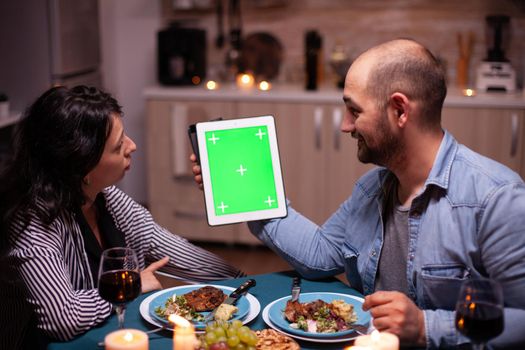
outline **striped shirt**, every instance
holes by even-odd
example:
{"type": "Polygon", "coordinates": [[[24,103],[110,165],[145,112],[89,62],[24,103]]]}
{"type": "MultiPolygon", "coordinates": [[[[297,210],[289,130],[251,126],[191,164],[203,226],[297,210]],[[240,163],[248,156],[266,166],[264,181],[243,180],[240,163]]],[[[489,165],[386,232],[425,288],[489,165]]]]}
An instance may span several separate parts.
{"type": "MultiPolygon", "coordinates": [[[[93,281],[81,231],[73,213],[65,213],[57,218],[50,226],[46,226],[33,214],[29,214],[29,224],[25,226],[13,221],[10,249],[0,257],[0,349],[18,349],[35,335],[34,326],[46,336],[58,340],[69,340],[104,321],[111,313],[111,305],[100,297],[93,281]]],[[[127,246],[136,251],[141,269],[150,263],[169,255],[170,262],[159,270],[169,274],[177,279],[190,282],[202,282],[244,276],[241,271],[229,265],[219,257],[190,243],[185,239],[171,233],[154,222],[150,213],[113,185],[103,191],[107,207],[118,229],[124,234],[127,246]]]]}

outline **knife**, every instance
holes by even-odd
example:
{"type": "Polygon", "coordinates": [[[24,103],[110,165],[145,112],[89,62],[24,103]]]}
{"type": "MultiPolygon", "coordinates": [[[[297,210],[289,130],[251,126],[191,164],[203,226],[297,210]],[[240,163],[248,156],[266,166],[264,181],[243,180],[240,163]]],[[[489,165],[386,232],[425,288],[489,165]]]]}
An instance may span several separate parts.
{"type": "Polygon", "coordinates": [[[295,277],[294,276],[292,285],[292,289],[291,296],[292,294],[291,301],[293,302],[298,301],[301,289],[301,281],[299,277],[295,277]]]}
{"type": "MultiPolygon", "coordinates": [[[[256,281],[253,279],[249,279],[231,293],[229,295],[225,301],[221,304],[226,304],[233,305],[237,302],[239,298],[246,294],[248,290],[252,287],[256,285],[256,281]]],[[[205,317],[203,322],[206,323],[213,319],[218,308],[218,305],[216,308],[205,317]]]]}

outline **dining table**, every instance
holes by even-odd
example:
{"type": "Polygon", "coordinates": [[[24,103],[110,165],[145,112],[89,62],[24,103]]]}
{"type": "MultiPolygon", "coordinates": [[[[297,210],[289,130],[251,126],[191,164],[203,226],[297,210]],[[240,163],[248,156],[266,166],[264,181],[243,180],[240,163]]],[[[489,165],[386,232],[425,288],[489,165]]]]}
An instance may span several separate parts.
{"type": "MultiPolygon", "coordinates": [[[[249,279],[256,280],[256,285],[249,290],[249,294],[256,298],[260,304],[260,312],[246,325],[253,330],[258,330],[270,328],[263,318],[262,312],[267,305],[280,298],[290,296],[293,278],[300,276],[294,271],[283,271],[264,274],[252,275],[239,278],[214,281],[206,284],[236,288],[249,279]]],[[[118,328],[116,315],[112,314],[105,322],[70,341],[64,342],[53,342],[48,345],[49,350],[83,350],[104,349],[97,344],[104,340],[105,336],[118,328]]],[[[362,298],[362,294],[333,276],[329,278],[313,280],[301,278],[301,293],[338,293],[348,295],[353,297],[362,298]]],[[[141,303],[155,292],[143,294],[133,301],[127,304],[124,328],[136,329],[146,331],[154,329],[159,327],[144,319],[140,311],[141,303]]],[[[343,349],[351,344],[358,333],[352,333],[345,341],[337,342],[320,342],[315,339],[311,341],[296,339],[302,349],[343,349]]],[[[173,331],[166,330],[149,334],[149,350],[173,350],[173,331]]]]}

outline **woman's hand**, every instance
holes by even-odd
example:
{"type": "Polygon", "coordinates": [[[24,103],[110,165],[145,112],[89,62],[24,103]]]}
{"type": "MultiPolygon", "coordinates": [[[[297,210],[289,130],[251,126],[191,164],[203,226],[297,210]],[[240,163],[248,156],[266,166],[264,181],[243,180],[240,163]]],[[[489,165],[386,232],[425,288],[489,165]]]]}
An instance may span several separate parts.
{"type": "Polygon", "coordinates": [[[152,263],[140,273],[141,277],[142,293],[150,292],[150,291],[162,289],[162,286],[156,277],[154,273],[156,271],[160,268],[167,264],[169,260],[167,256],[157,261],[152,263]]]}
{"type": "Polygon", "coordinates": [[[195,154],[191,154],[190,157],[190,159],[193,164],[192,171],[194,175],[194,180],[201,190],[203,189],[202,177],[201,172],[201,168],[197,163],[197,158],[195,154]]]}

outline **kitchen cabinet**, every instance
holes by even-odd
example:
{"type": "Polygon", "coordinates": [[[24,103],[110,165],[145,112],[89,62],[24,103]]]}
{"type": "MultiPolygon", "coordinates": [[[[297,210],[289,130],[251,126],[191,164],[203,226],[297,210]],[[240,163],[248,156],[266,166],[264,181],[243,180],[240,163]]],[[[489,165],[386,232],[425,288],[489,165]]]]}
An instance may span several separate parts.
{"type": "Polygon", "coordinates": [[[470,108],[448,107],[443,110],[442,120],[443,127],[452,133],[458,141],[475,151],[481,154],[505,164],[525,178],[525,109],[499,108],[470,108]]]}
{"type": "Polygon", "coordinates": [[[354,182],[372,166],[361,164],[357,158],[357,142],[348,134],[340,133],[340,125],[344,110],[343,103],[324,104],[302,103],[268,103],[240,102],[237,107],[237,113],[241,116],[250,116],[266,114],[271,114],[275,116],[277,133],[286,194],[293,207],[307,217],[318,224],[322,224],[339,206],[351,194],[354,182]]]}
{"type": "Polygon", "coordinates": [[[270,115],[275,117],[286,195],[294,208],[318,224],[322,224],[351,193],[354,182],[372,166],[361,164],[357,159],[357,145],[349,134],[343,134],[338,130],[344,111],[343,103],[332,104],[292,103],[195,101],[191,102],[149,100],[148,105],[147,133],[148,147],[148,186],[150,210],[157,221],[171,231],[189,239],[251,244],[259,244],[258,240],[251,234],[243,224],[212,227],[207,225],[202,191],[198,190],[191,173],[191,165],[188,159],[191,149],[186,132],[188,125],[197,121],[210,120],[219,117],[270,115]]]}
{"type": "Polygon", "coordinates": [[[222,115],[227,116],[234,115],[234,105],[230,103],[213,102],[149,101],[147,105],[147,166],[149,205],[151,213],[157,222],[171,231],[188,239],[195,240],[215,241],[232,243],[236,241],[240,225],[233,225],[210,227],[207,223],[205,211],[203,194],[194,182],[191,170],[191,163],[188,158],[191,153],[191,146],[188,139],[187,130],[188,125],[197,121],[210,120],[222,115]]]}
{"type": "MultiPolygon", "coordinates": [[[[245,224],[208,227],[205,215],[203,194],[194,183],[188,156],[192,151],[187,134],[187,126],[192,123],[221,117],[230,118],[272,114],[275,118],[286,195],[295,209],[318,224],[322,224],[351,193],[356,180],[374,166],[360,163],[357,157],[357,142],[348,134],[341,133],[339,129],[344,110],[340,91],[311,93],[300,91],[241,92],[234,89],[225,89],[211,92],[201,89],[182,88],[172,89],[154,87],[145,94],[148,100],[147,136],[148,150],[148,181],[149,203],[153,215],[158,222],[172,231],[189,239],[235,243],[259,244],[258,240],[249,232],[245,224]]],[[[520,96],[479,94],[476,99],[468,98],[452,92],[447,98],[443,112],[443,126],[451,132],[459,142],[484,155],[505,164],[525,177],[525,101],[520,96]]]]}

